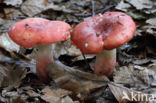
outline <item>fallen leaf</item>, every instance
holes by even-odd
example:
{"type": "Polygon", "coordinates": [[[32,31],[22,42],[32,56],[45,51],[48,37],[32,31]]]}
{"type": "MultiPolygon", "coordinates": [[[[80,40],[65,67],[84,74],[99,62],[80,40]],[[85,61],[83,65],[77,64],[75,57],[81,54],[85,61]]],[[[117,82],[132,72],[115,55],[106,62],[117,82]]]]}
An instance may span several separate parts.
{"type": "MultiPolygon", "coordinates": [[[[131,89],[125,87],[119,84],[117,84],[112,82],[108,84],[110,89],[118,101],[120,103],[129,103],[129,101],[134,102],[140,102],[138,103],[143,102],[151,101],[150,102],[150,103],[154,103],[155,101],[154,102],[155,98],[154,99],[155,95],[156,97],[155,92],[149,92],[149,90],[145,91],[147,92],[143,91],[138,91],[131,89]]],[[[152,91],[151,88],[150,91],[152,91]]]]}
{"type": "Polygon", "coordinates": [[[156,67],[155,69],[151,68],[150,70],[150,67],[146,67],[135,65],[129,65],[128,67],[126,66],[120,67],[120,69],[116,71],[115,72],[114,81],[115,83],[119,83],[124,85],[127,86],[125,85],[129,86],[128,85],[132,88],[136,88],[138,90],[143,90],[149,87],[150,87],[150,86],[152,83],[153,82],[156,80],[152,78],[155,78],[156,71],[156,67]]]}
{"type": "Polygon", "coordinates": [[[137,7],[135,8],[139,10],[152,8],[152,1],[150,0],[125,0],[134,6],[135,7],[137,7]]]}
{"type": "Polygon", "coordinates": [[[71,94],[71,92],[63,89],[56,89],[54,90],[49,88],[45,88],[42,90],[43,94],[41,97],[41,98],[47,102],[52,103],[60,103],[58,102],[62,99],[61,98],[65,97],[70,94],[71,94]]]}
{"type": "Polygon", "coordinates": [[[41,95],[32,90],[28,90],[27,92],[26,90],[26,94],[27,94],[31,97],[39,97],[41,95]]]}
{"type": "Polygon", "coordinates": [[[16,20],[21,19],[19,18],[23,16],[24,17],[22,12],[20,12],[20,10],[12,8],[4,8],[5,15],[7,19],[14,19],[16,20]]]}
{"type": "Polygon", "coordinates": [[[18,6],[22,4],[23,2],[23,0],[10,0],[12,1],[8,0],[7,0],[2,1],[8,5],[17,6],[18,6]]]}
{"type": "Polygon", "coordinates": [[[137,59],[132,61],[134,64],[139,65],[143,65],[151,62],[151,59],[144,58],[146,59],[137,59]]]}
{"type": "Polygon", "coordinates": [[[2,87],[7,87],[5,89],[9,91],[13,89],[13,88],[17,88],[21,83],[21,80],[26,76],[27,70],[25,69],[23,70],[19,67],[14,67],[16,66],[13,67],[8,69],[7,75],[5,76],[2,83],[2,87]]]}
{"type": "Polygon", "coordinates": [[[0,26],[2,26],[3,25],[5,21],[1,18],[0,19],[0,26]]]}
{"type": "Polygon", "coordinates": [[[147,26],[143,26],[144,31],[145,31],[150,34],[154,36],[156,36],[156,26],[152,25],[145,25],[147,26]]]}
{"type": "Polygon", "coordinates": [[[18,97],[14,99],[13,98],[12,103],[25,103],[25,102],[22,98],[18,97]]]}
{"type": "Polygon", "coordinates": [[[123,85],[115,84],[115,83],[110,83],[110,84],[108,84],[109,87],[113,94],[114,94],[115,97],[115,96],[119,103],[127,103],[128,101],[130,101],[129,97],[130,97],[130,92],[133,92],[130,90],[129,89],[122,86],[123,85]],[[126,95],[126,96],[125,95],[126,95]],[[127,98],[128,97],[128,98],[127,98]],[[127,99],[128,99],[128,100],[127,99]]]}
{"type": "Polygon", "coordinates": [[[42,12],[48,9],[61,10],[62,8],[62,7],[55,5],[54,4],[54,3],[47,0],[36,0],[38,1],[34,0],[28,0],[26,1],[22,4],[22,5],[21,9],[23,13],[29,16],[33,16],[42,12]]]}
{"type": "Polygon", "coordinates": [[[4,34],[0,35],[0,47],[1,47],[8,51],[9,52],[18,52],[20,48],[19,49],[20,46],[16,44],[16,43],[12,41],[7,33],[2,33],[4,34]]]}
{"type": "Polygon", "coordinates": [[[83,99],[85,98],[90,94],[91,90],[104,86],[106,86],[105,82],[109,81],[108,80],[105,76],[98,76],[94,74],[89,73],[74,69],[71,67],[69,67],[65,65],[58,61],[56,61],[47,66],[46,70],[47,70],[49,74],[49,78],[50,77],[54,80],[56,84],[62,88],[72,91],[73,93],[77,95],[79,94],[82,100],[83,99]],[[104,82],[101,82],[102,80],[104,82]],[[100,82],[98,82],[99,80],[100,82]]]}
{"type": "Polygon", "coordinates": [[[126,13],[135,19],[139,20],[143,19],[146,19],[147,17],[142,13],[136,12],[138,11],[129,11],[126,13]]]}
{"type": "Polygon", "coordinates": [[[61,55],[77,56],[81,55],[81,53],[79,49],[78,49],[72,44],[70,39],[67,40],[62,42],[55,43],[54,46],[54,50],[53,55],[54,53],[55,58],[57,58],[61,55]]]}
{"type": "Polygon", "coordinates": [[[74,101],[68,96],[67,96],[63,98],[60,103],[81,103],[78,101],[74,101]]]}
{"type": "Polygon", "coordinates": [[[0,69],[1,67],[0,72],[0,87],[2,87],[2,83],[4,79],[5,76],[7,76],[8,70],[5,66],[0,65],[0,69]]]}
{"type": "Polygon", "coordinates": [[[154,26],[156,26],[156,18],[151,18],[147,20],[146,19],[146,23],[150,24],[154,26]]]}
{"type": "Polygon", "coordinates": [[[125,12],[129,10],[127,9],[131,7],[131,5],[127,3],[126,3],[122,0],[121,1],[115,8],[119,10],[125,11],[125,12]]]}
{"type": "Polygon", "coordinates": [[[9,27],[15,23],[15,21],[6,19],[2,19],[3,21],[2,20],[3,26],[0,26],[0,33],[7,33],[9,29],[9,27]]]}

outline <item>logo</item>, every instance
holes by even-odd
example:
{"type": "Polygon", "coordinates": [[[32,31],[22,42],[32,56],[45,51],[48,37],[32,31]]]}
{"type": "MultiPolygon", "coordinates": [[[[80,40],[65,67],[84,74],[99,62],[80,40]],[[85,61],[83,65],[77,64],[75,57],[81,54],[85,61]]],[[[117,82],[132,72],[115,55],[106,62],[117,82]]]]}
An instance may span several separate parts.
{"type": "Polygon", "coordinates": [[[124,91],[123,92],[124,97],[123,95],[122,100],[126,100],[125,99],[130,101],[130,99],[126,92],[124,91]]]}
{"type": "Polygon", "coordinates": [[[124,96],[122,98],[122,102],[123,100],[134,101],[139,101],[137,102],[141,101],[139,102],[143,101],[147,101],[145,102],[150,101],[156,101],[156,94],[152,94],[138,93],[130,92],[129,95],[124,91],[123,90],[123,94],[124,96]]]}

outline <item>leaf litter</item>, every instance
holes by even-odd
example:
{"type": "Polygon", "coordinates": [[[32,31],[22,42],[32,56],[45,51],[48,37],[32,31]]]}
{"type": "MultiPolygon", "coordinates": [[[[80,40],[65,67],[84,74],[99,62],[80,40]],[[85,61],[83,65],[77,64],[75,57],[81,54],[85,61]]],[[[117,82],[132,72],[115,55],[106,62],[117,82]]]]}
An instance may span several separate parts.
{"type": "MultiPolygon", "coordinates": [[[[149,95],[156,93],[156,75],[155,77],[156,69],[156,25],[156,18],[155,20],[156,12],[156,0],[114,0],[110,1],[106,0],[95,0],[95,13],[103,13],[109,10],[117,10],[122,11],[133,17],[137,25],[137,30],[135,36],[131,41],[124,45],[118,48],[117,56],[118,56],[117,60],[118,64],[116,68],[112,77],[108,78],[104,76],[97,76],[93,74],[93,69],[85,65],[89,64],[92,67],[94,67],[95,59],[95,55],[90,55],[86,56],[86,60],[83,59],[82,53],[74,46],[72,45],[70,40],[54,44],[55,46],[54,54],[56,61],[50,64],[46,69],[49,73],[49,77],[52,78],[50,82],[46,84],[40,81],[36,74],[35,67],[35,62],[33,58],[34,50],[33,48],[29,49],[22,48],[17,45],[8,38],[7,32],[10,26],[15,22],[28,17],[41,17],[53,20],[60,20],[65,21],[69,23],[74,27],[78,23],[92,15],[92,11],[91,0],[20,0],[4,0],[0,2],[0,73],[0,102],[3,103],[88,103],[92,102],[97,103],[128,103],[129,101],[134,102],[134,100],[123,99],[125,93],[131,98],[131,91],[138,95],[140,93],[144,93],[149,95]]],[[[141,101],[136,101],[140,103],[146,103],[141,101]]],[[[155,103],[150,101],[149,103],[155,103]]]]}

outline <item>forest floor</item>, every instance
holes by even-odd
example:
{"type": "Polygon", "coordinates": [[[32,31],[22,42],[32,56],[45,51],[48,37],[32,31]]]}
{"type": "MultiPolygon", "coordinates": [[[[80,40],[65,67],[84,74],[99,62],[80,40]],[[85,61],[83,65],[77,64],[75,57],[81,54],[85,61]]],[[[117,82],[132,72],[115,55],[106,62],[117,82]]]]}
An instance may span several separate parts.
{"type": "Polygon", "coordinates": [[[156,103],[156,30],[156,0],[84,0],[0,0],[0,103],[130,103],[136,102],[139,103],[156,103]],[[132,40],[117,49],[117,65],[112,76],[111,77],[101,76],[96,76],[91,68],[88,67],[88,63],[92,68],[95,63],[95,55],[85,55],[86,61],[83,57],[81,52],[68,40],[54,44],[55,46],[54,54],[57,59],[58,65],[62,65],[62,68],[55,66],[47,66],[50,68],[49,72],[50,82],[44,84],[38,77],[35,68],[35,61],[33,58],[34,52],[33,48],[26,49],[21,47],[13,42],[9,37],[7,33],[11,25],[20,20],[30,17],[40,17],[52,20],[59,20],[67,22],[73,27],[94,14],[104,13],[107,11],[119,11],[124,12],[132,17],[136,23],[137,30],[132,40]],[[125,96],[130,97],[125,99],[125,96]]]}

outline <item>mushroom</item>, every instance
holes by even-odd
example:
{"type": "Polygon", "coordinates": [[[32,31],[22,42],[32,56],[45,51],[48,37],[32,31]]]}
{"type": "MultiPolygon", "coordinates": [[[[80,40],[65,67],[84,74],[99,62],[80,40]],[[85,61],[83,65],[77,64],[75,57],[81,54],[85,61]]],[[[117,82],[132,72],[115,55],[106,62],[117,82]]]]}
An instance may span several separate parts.
{"type": "Polygon", "coordinates": [[[105,75],[110,76],[113,72],[113,70],[116,64],[116,48],[124,44],[130,40],[134,36],[136,29],[136,25],[132,18],[126,14],[121,12],[114,12],[116,11],[109,12],[109,11],[103,14],[99,14],[95,16],[91,17],[77,25],[74,29],[72,33],[71,39],[72,41],[76,46],[78,48],[85,54],[97,54],[96,56],[96,60],[95,64],[94,73],[98,75],[105,75]]]}
{"type": "Polygon", "coordinates": [[[40,78],[44,80],[48,80],[48,76],[46,70],[44,69],[47,65],[53,61],[52,45],[50,44],[57,42],[65,40],[68,38],[69,38],[71,27],[70,25],[64,22],[60,21],[53,21],[41,18],[28,18],[17,22],[13,25],[10,28],[8,32],[9,35],[11,39],[19,45],[26,48],[31,48],[36,46],[37,50],[38,50],[35,55],[36,55],[36,70],[39,75],[40,78]]]}

